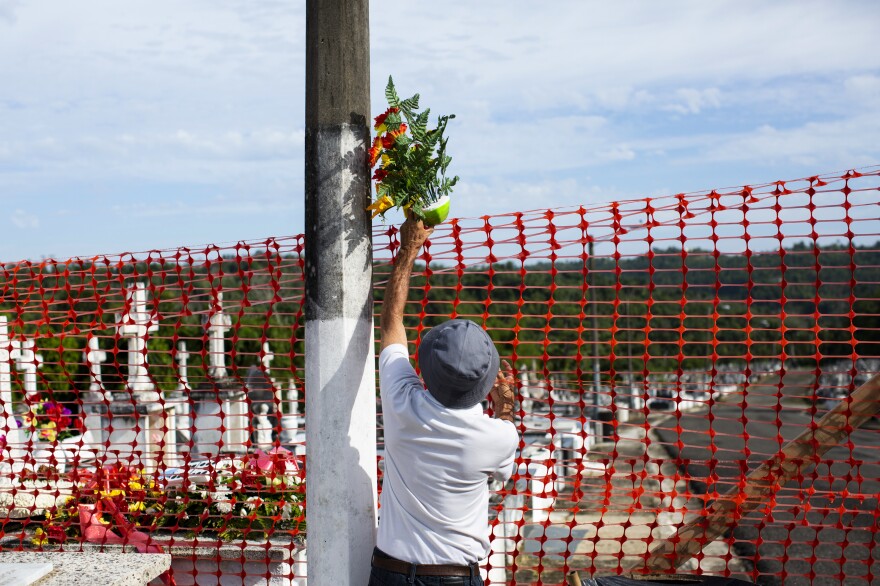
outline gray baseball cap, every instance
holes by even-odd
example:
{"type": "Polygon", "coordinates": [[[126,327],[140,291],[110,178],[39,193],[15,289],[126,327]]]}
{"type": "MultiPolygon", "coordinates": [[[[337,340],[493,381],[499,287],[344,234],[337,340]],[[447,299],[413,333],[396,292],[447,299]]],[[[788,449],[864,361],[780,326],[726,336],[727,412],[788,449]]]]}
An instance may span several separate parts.
{"type": "Polygon", "coordinates": [[[487,396],[492,387],[500,366],[499,355],[490,337],[480,326],[468,320],[454,319],[443,323],[431,329],[423,338],[419,347],[418,360],[422,376],[431,395],[444,406],[457,409],[467,408],[477,404],[487,396]]]}

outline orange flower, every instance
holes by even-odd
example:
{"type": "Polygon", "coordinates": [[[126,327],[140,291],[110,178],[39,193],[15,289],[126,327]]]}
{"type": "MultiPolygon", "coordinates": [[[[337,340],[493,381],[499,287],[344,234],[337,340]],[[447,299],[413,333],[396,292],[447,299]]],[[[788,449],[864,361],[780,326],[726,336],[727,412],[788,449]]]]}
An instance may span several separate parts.
{"type": "Polygon", "coordinates": [[[374,140],[369,152],[370,158],[370,167],[374,167],[379,157],[383,147],[383,142],[381,137],[377,136],[374,140]]]}
{"type": "Polygon", "coordinates": [[[395,138],[405,133],[408,127],[405,123],[401,123],[398,129],[390,132],[389,134],[395,138]]]}
{"type": "Polygon", "coordinates": [[[383,149],[391,149],[393,146],[397,138],[405,133],[408,127],[405,123],[401,123],[398,129],[390,132],[381,137],[383,149]]]}

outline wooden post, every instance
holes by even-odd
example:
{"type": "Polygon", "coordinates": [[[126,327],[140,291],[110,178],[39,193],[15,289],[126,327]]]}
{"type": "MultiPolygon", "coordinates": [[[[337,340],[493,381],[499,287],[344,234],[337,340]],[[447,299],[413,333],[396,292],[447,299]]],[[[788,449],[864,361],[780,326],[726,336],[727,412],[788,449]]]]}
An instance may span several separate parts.
{"type": "Polygon", "coordinates": [[[305,260],[305,401],[307,469],[308,579],[312,586],[368,583],[377,523],[376,470],[376,403],[373,323],[371,222],[369,213],[370,179],[368,162],[370,106],[369,95],[369,0],[307,0],[306,23],[305,260]]]}

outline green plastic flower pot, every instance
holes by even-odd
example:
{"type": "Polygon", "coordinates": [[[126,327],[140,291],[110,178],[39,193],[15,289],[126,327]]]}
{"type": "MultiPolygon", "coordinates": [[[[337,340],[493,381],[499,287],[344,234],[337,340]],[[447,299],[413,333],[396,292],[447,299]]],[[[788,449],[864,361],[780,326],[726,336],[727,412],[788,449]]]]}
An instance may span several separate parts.
{"type": "Polygon", "coordinates": [[[448,196],[444,195],[436,202],[422,209],[420,216],[426,225],[436,226],[444,222],[449,214],[451,200],[448,196]]]}

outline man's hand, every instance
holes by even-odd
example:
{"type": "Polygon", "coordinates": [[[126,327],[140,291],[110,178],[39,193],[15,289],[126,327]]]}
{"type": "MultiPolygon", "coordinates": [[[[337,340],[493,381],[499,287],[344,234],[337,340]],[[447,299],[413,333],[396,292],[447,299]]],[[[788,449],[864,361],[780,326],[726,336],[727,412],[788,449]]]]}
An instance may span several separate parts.
{"type": "Polygon", "coordinates": [[[435,229],[431,226],[425,226],[423,222],[412,216],[405,221],[400,230],[400,255],[406,251],[413,251],[417,254],[419,250],[435,229]]]}
{"type": "Polygon", "coordinates": [[[422,221],[411,217],[402,226],[400,232],[400,246],[394,266],[386,286],[380,319],[381,347],[383,349],[392,344],[401,344],[406,346],[407,338],[403,323],[403,315],[408,293],[413,264],[418,256],[419,251],[424,243],[433,231],[433,227],[426,227],[422,221]]]}
{"type": "Polygon", "coordinates": [[[490,392],[490,397],[492,401],[494,413],[496,418],[513,422],[514,418],[513,414],[515,399],[515,381],[512,368],[506,360],[503,360],[501,368],[496,376],[495,382],[490,392]]]}

